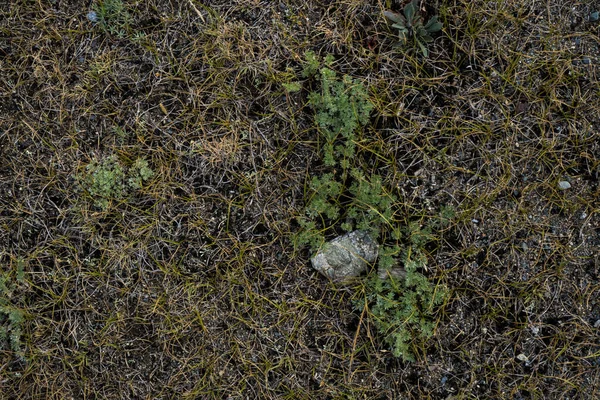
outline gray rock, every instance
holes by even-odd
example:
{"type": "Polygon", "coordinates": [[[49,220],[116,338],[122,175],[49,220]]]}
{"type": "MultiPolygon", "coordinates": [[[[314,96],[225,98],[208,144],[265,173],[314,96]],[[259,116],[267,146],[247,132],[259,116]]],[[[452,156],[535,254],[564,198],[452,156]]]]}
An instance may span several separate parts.
{"type": "Polygon", "coordinates": [[[571,184],[567,181],[560,181],[558,184],[559,189],[563,190],[567,190],[567,189],[571,188],[571,184]]]}
{"type": "Polygon", "coordinates": [[[313,268],[334,281],[342,281],[359,275],[363,272],[367,270],[369,264],[374,262],[378,255],[378,243],[372,239],[367,232],[361,231],[354,231],[347,234],[340,236],[325,244],[322,248],[311,260],[313,268]]]}

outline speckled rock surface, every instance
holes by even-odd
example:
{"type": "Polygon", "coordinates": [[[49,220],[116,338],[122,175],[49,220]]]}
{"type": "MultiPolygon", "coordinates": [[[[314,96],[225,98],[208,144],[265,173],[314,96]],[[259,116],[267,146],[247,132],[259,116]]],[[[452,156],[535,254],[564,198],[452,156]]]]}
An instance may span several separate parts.
{"type": "Polygon", "coordinates": [[[312,267],[327,277],[335,281],[342,281],[358,275],[367,270],[369,264],[374,262],[378,255],[378,243],[372,239],[367,232],[361,231],[354,231],[336,238],[323,246],[323,248],[311,259],[312,267]]]}

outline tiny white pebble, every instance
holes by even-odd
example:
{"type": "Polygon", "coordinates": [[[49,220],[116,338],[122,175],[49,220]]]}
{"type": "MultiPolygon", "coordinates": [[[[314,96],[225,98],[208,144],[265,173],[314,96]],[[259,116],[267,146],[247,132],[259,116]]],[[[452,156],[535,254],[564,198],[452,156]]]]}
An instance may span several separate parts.
{"type": "Polygon", "coordinates": [[[96,12],[94,11],[90,11],[87,15],[88,20],[94,23],[97,22],[98,22],[98,17],[96,12]]]}
{"type": "Polygon", "coordinates": [[[540,331],[540,328],[536,326],[533,326],[529,329],[531,329],[531,331],[534,335],[538,335],[540,331]]]}

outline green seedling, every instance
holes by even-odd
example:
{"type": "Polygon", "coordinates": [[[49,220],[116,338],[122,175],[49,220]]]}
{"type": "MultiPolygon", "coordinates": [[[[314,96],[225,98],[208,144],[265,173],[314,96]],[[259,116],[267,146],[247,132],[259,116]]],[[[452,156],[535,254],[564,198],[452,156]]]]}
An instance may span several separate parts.
{"type": "Polygon", "coordinates": [[[393,190],[382,177],[364,168],[367,164],[357,144],[369,140],[362,127],[367,124],[373,107],[366,87],[346,75],[341,78],[331,69],[332,57],[326,57],[323,67],[315,54],[310,52],[306,56],[306,62],[303,76],[320,78],[315,89],[308,97],[317,124],[324,140],[323,162],[331,171],[311,178],[307,185],[305,211],[298,218],[300,229],[295,239],[295,247],[308,245],[312,253],[323,247],[327,237],[334,232],[360,230],[368,232],[372,238],[383,241],[379,251],[377,274],[371,274],[365,284],[364,297],[353,301],[356,310],[366,313],[394,356],[413,362],[427,340],[433,336],[437,319],[436,313],[447,297],[447,291],[442,285],[431,282],[422,272],[427,269],[426,245],[435,240],[437,230],[447,225],[453,216],[451,210],[443,208],[440,216],[423,225],[419,222],[411,222],[408,227],[402,228],[400,200],[393,190]],[[399,269],[404,273],[396,274],[399,269]]]}
{"type": "Polygon", "coordinates": [[[333,62],[333,56],[327,56],[322,67],[314,52],[307,52],[307,62],[303,76],[320,76],[320,89],[309,94],[309,103],[315,112],[315,119],[325,140],[323,148],[324,154],[324,163],[329,166],[341,165],[344,170],[348,169],[351,159],[355,156],[356,136],[357,131],[368,122],[373,105],[369,99],[368,92],[361,82],[357,81],[346,75],[340,79],[337,73],[330,68],[333,62]]]}
{"type": "Polygon", "coordinates": [[[118,201],[126,198],[132,190],[139,190],[154,174],[149,165],[148,161],[142,158],[138,158],[130,168],[123,167],[116,155],[111,155],[103,159],[91,161],[86,167],[86,173],[79,177],[80,184],[94,200],[94,205],[99,208],[106,210],[112,201],[118,201]]]}
{"type": "Polygon", "coordinates": [[[441,30],[442,25],[438,20],[438,16],[433,16],[427,23],[423,24],[423,18],[419,12],[418,8],[418,0],[413,0],[405,6],[402,14],[391,11],[385,11],[384,15],[393,22],[392,27],[398,29],[399,37],[400,41],[399,44],[404,45],[408,43],[409,39],[413,40],[415,44],[419,47],[423,55],[427,57],[429,53],[427,47],[427,43],[433,42],[432,34],[441,30]]]}
{"type": "Polygon", "coordinates": [[[16,272],[14,275],[10,270],[0,271],[0,351],[8,347],[17,355],[23,356],[21,339],[22,331],[22,324],[25,318],[25,313],[15,302],[13,295],[24,281],[24,261],[19,259],[16,264],[16,272]]]}
{"type": "Polygon", "coordinates": [[[122,0],[100,0],[93,5],[93,10],[97,16],[97,21],[100,27],[106,32],[120,38],[124,37],[129,29],[132,18],[122,0]]]}

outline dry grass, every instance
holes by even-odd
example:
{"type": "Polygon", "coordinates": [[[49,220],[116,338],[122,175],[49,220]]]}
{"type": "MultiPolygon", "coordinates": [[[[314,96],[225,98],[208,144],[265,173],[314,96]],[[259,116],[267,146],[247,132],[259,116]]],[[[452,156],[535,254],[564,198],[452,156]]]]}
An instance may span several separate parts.
{"type": "MultiPolygon", "coordinates": [[[[131,19],[120,38],[87,21],[90,2],[0,2],[0,274],[10,287],[0,292],[1,302],[24,312],[18,352],[0,343],[0,399],[129,398],[133,399],[342,398],[522,399],[597,398],[600,394],[600,273],[599,142],[598,23],[587,21],[595,2],[447,0],[427,1],[426,12],[439,14],[445,28],[430,47],[429,59],[393,48],[394,34],[382,15],[390,1],[183,1],[126,1],[131,19]],[[306,50],[335,55],[334,69],[364,82],[376,107],[358,150],[369,159],[364,170],[382,175],[386,187],[401,199],[399,223],[427,219],[446,204],[457,209],[457,220],[430,245],[428,277],[451,288],[451,298],[438,314],[435,336],[413,364],[394,359],[378,338],[367,313],[353,312],[351,301],[361,296],[364,285],[347,288],[331,285],[309,267],[307,251],[292,248],[297,216],[303,212],[307,178],[323,172],[315,123],[305,98],[315,83],[299,77],[306,50]],[[150,181],[100,210],[78,180],[92,160],[115,154],[125,168],[142,156],[156,173],[150,181]],[[289,94],[281,84],[302,81],[303,90],[289,94]],[[572,184],[568,191],[557,188],[564,179],[572,184]],[[24,269],[23,279],[17,279],[20,264],[24,269]]],[[[0,313],[0,326],[11,327],[7,314],[0,313]]]]}

